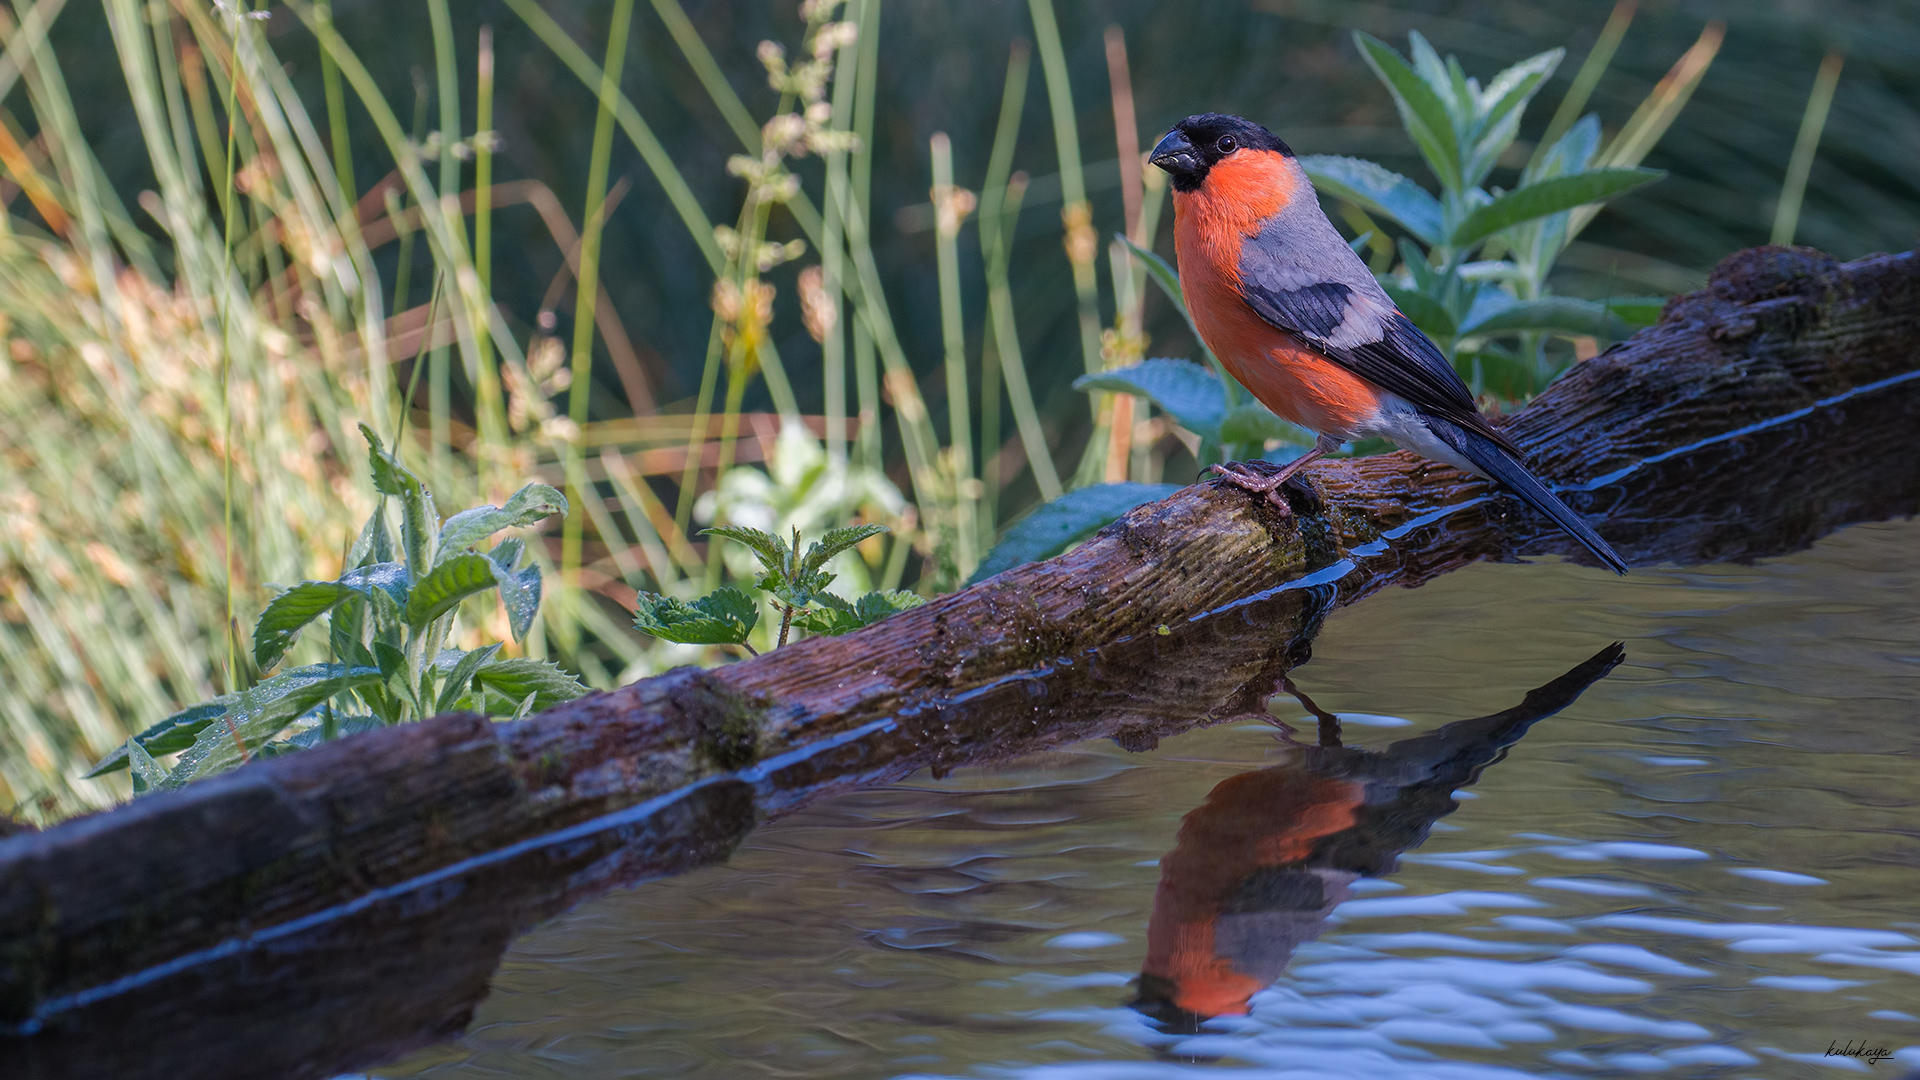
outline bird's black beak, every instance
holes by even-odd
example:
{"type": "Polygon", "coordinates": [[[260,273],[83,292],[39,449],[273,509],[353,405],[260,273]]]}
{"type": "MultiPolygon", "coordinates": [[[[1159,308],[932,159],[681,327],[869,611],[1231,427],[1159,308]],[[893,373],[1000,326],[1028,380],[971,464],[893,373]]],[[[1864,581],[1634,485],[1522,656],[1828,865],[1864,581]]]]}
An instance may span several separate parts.
{"type": "Polygon", "coordinates": [[[1150,163],[1161,168],[1171,176],[1177,189],[1185,190],[1188,185],[1196,184],[1205,173],[1205,165],[1197,149],[1181,130],[1171,130],[1156,146],[1149,157],[1150,163]]]}

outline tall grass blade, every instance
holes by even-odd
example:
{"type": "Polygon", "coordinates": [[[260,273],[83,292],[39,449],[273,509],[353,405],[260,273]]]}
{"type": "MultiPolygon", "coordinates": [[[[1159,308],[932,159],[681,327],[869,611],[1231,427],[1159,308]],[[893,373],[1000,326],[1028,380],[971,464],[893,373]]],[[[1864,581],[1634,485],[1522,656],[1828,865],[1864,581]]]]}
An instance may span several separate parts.
{"type": "MultiPolygon", "coordinates": [[[[602,76],[587,180],[580,265],[576,286],[576,305],[570,363],[572,374],[568,412],[574,434],[566,443],[566,464],[570,505],[581,506],[590,495],[586,488],[578,432],[586,424],[591,396],[595,306],[599,295],[599,264],[603,223],[602,206],[606,193],[614,126],[615,102],[631,29],[633,0],[615,0],[602,76]]],[[[563,578],[571,590],[578,593],[583,517],[570,513],[563,528],[563,578]]]]}
{"type": "Polygon", "coordinates": [[[954,186],[951,142],[944,132],[936,132],[930,141],[934,185],[932,195],[936,208],[936,253],[949,413],[948,461],[955,488],[955,560],[961,580],[969,576],[977,560],[978,536],[974,513],[975,505],[972,432],[973,416],[970,400],[957,246],[961,223],[972,208],[973,195],[954,186]]]}
{"type": "MultiPolygon", "coordinates": [[[[713,225],[671,156],[628,98],[615,87],[615,117],[661,187],[715,276],[724,271],[725,260],[714,237],[713,225]]],[[[583,84],[597,92],[605,82],[601,69],[535,0],[505,0],[506,4],[575,75],[583,84]]]]}
{"type": "Polygon", "coordinates": [[[1011,239],[1028,183],[1024,173],[1017,173],[1009,180],[1001,205],[997,248],[988,269],[989,311],[994,342],[1023,447],[1043,499],[1052,500],[1063,492],[1030,388],[1016,326],[1008,274],[1011,239]]]}
{"type": "Polygon", "coordinates": [[[1805,110],[1785,179],[1772,227],[1770,243],[1777,245],[1791,245],[1795,236],[1806,187],[1819,142],[1826,123],[1845,59],[1837,51],[1828,51],[1818,71],[1805,110]]]}
{"type": "Polygon", "coordinates": [[[1539,140],[1529,163],[1529,168],[1536,167],[1545,154],[1581,116],[1593,91],[1609,66],[1637,11],[1638,0],[1618,0],[1614,8],[1539,140]]]}
{"type": "MultiPolygon", "coordinates": [[[[1028,0],[1047,87],[1061,174],[1063,204],[1062,219],[1066,232],[1065,245],[1072,269],[1078,307],[1079,327],[1085,370],[1091,374],[1101,369],[1100,325],[1095,264],[1098,244],[1085,187],[1076,117],[1064,52],[1051,0],[1028,0]]],[[[1106,412],[1105,403],[1095,394],[1093,407],[1096,423],[1106,412]]],[[[1095,443],[1102,441],[1096,429],[1095,443]]]]}
{"type": "MultiPolygon", "coordinates": [[[[1716,21],[1708,24],[1696,41],[1673,66],[1636,110],[1610,144],[1598,154],[1591,165],[1596,168],[1637,166],[1659,141],[1681,112],[1711,65],[1724,39],[1726,24],[1716,21]]],[[[1601,205],[1592,205],[1573,210],[1568,223],[1566,242],[1570,243],[1600,211],[1601,205]]]]}

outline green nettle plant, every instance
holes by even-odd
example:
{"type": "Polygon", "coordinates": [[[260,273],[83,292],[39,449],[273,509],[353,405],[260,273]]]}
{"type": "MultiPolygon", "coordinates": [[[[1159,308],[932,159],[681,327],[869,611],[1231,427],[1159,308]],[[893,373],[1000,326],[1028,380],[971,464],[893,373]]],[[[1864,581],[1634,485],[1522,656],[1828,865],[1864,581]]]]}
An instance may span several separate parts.
{"type": "Polygon", "coordinates": [[[1525,108],[1565,55],[1561,48],[1542,53],[1500,72],[1485,87],[1465,74],[1456,57],[1441,58],[1418,32],[1410,34],[1411,61],[1378,39],[1356,32],[1357,48],[1392,95],[1407,133],[1417,145],[1441,190],[1437,197],[1409,179],[1373,163],[1348,157],[1306,156],[1300,162],[1320,192],[1359,209],[1350,219],[1370,226],[1369,214],[1387,218],[1404,232],[1396,247],[1388,246],[1384,232],[1373,226],[1358,240],[1388,261],[1397,253],[1400,265],[1380,280],[1403,311],[1443,349],[1477,392],[1488,388],[1509,399],[1524,399],[1544,388],[1565,364],[1548,360],[1543,343],[1551,336],[1616,340],[1656,318],[1665,298],[1616,298],[1605,303],[1551,295],[1545,280],[1566,245],[1603,202],[1665,175],[1636,165],[1637,154],[1601,154],[1599,118],[1588,113],[1525,166],[1512,190],[1482,186],[1514,144],[1525,108]]]}
{"type": "Polygon", "coordinates": [[[497,589],[515,641],[525,639],[542,598],[539,566],[520,566],[525,546],[518,538],[505,538],[484,554],[474,550],[502,530],[527,527],[568,510],[564,497],[548,484],[526,484],[502,506],[480,506],[440,520],[430,492],[363,424],[376,491],[400,503],[402,525],[397,548],[382,499],[345,560],[351,568],[334,581],[306,581],[280,592],[263,611],[253,631],[253,662],[264,673],[280,663],[306,627],[325,616],[331,661],[283,670],[248,688],[178,712],[128,740],[86,774],[93,778],[130,767],[136,793],[175,786],[229,769],[252,758],[287,753],[344,735],[462,709],[517,719],[585,693],[576,677],[543,660],[499,657],[501,642],[470,650],[445,648],[461,601],[497,589]],[[181,755],[170,771],[155,759],[174,752],[181,755]]]}
{"type": "MultiPolygon", "coordinates": [[[[800,531],[794,528],[790,544],[771,533],[739,526],[721,526],[704,530],[704,534],[729,539],[748,547],[762,566],[754,587],[770,596],[782,617],[775,646],[784,646],[795,628],[814,634],[835,636],[866,627],[897,613],[926,603],[922,596],[903,590],[871,591],[852,601],[824,591],[837,576],[824,568],[832,558],[869,538],[888,531],[885,525],[867,524],[832,529],[802,552],[800,531]]],[[[753,655],[759,654],[748,641],[761,615],[758,603],[742,589],[725,587],[689,602],[642,591],[637,598],[634,627],[667,642],[702,645],[737,645],[753,655]]]]}

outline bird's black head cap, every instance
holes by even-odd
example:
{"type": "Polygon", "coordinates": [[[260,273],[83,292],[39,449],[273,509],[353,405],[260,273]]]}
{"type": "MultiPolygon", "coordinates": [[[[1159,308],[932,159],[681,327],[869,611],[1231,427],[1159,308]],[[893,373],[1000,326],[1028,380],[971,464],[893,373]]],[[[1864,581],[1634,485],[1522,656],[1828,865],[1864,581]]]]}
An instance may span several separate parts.
{"type": "Polygon", "coordinates": [[[1175,125],[1153,150],[1150,161],[1167,172],[1176,190],[1186,192],[1194,191],[1203,183],[1209,170],[1221,160],[1242,149],[1275,152],[1287,157],[1294,156],[1290,148],[1266,127],[1233,115],[1206,113],[1188,117],[1175,125]]]}

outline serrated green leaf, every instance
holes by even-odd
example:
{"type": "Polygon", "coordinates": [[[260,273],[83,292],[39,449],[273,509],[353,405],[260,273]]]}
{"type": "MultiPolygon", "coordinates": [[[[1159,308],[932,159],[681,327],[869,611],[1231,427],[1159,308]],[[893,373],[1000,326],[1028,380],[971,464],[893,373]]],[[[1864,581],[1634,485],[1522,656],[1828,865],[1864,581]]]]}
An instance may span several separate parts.
{"type": "Polygon", "coordinates": [[[513,573],[524,551],[524,543],[519,537],[510,537],[498,543],[487,555],[491,559],[504,571],[513,573]]]}
{"type": "Polygon", "coordinates": [[[646,592],[637,594],[634,628],[652,636],[682,644],[743,644],[759,618],[759,607],[747,594],[734,587],[723,587],[690,603],[646,592]]]}
{"type": "Polygon", "coordinates": [[[1552,76],[1565,55],[1565,48],[1557,47],[1516,63],[1495,76],[1481,93],[1480,102],[1484,124],[1488,126],[1498,123],[1517,111],[1522,111],[1544,81],[1552,76]]]}
{"type": "Polygon", "coordinates": [[[851,603],[830,593],[822,593],[815,599],[821,606],[803,613],[795,618],[794,623],[796,627],[809,633],[824,636],[838,636],[862,628],[865,624],[851,603]]]}
{"type": "MultiPolygon", "coordinates": [[[[1354,40],[1362,56],[1393,96],[1404,126],[1445,188],[1452,190],[1462,188],[1461,159],[1452,116],[1445,101],[1431,83],[1419,73],[1390,45],[1356,30],[1354,40]]],[[[1425,61],[1423,53],[1432,53],[1418,33],[1411,35],[1417,59],[1425,61]]],[[[1439,82],[1443,85],[1451,81],[1443,69],[1439,73],[1439,82]]]]}
{"type": "Polygon", "coordinates": [[[983,558],[967,584],[974,584],[1014,567],[1054,556],[1140,505],[1167,497],[1180,489],[1178,485],[1121,483],[1094,485],[1073,490],[1035,509],[1010,527],[998,544],[983,558]]]}
{"type": "Polygon", "coordinates": [[[865,625],[870,625],[895,614],[921,606],[928,602],[926,598],[909,590],[871,591],[861,596],[855,603],[855,610],[865,625]]]}
{"type": "Polygon", "coordinates": [[[466,510],[447,519],[440,531],[435,558],[441,562],[466,551],[503,529],[530,526],[554,515],[566,515],[567,501],[560,492],[546,484],[534,483],[521,488],[501,507],[488,505],[466,510]]]}
{"type": "Polygon", "coordinates": [[[1074,388],[1085,391],[1096,390],[1145,396],[1183,427],[1204,439],[1220,441],[1220,424],[1227,411],[1227,403],[1219,378],[1204,367],[1187,361],[1161,358],[1146,360],[1134,365],[1079,377],[1073,383],[1074,388]]]}
{"type": "Polygon", "coordinates": [[[383,442],[371,426],[363,422],[359,424],[359,430],[369,447],[369,461],[372,478],[376,491],[386,495],[402,495],[407,481],[401,477],[411,478],[411,474],[398,467],[386,450],[383,442]]]}
{"type": "Polygon", "coordinates": [[[1481,335],[1527,331],[1540,331],[1592,336],[1612,340],[1626,336],[1626,326],[1602,304],[1568,297],[1545,297],[1537,299],[1517,301],[1485,316],[1470,320],[1462,329],[1462,335],[1481,335]]]}
{"type": "Polygon", "coordinates": [[[1564,57],[1564,49],[1553,49],[1520,62],[1499,73],[1477,97],[1475,118],[1468,135],[1469,152],[1463,171],[1463,181],[1470,186],[1480,184],[1514,140],[1526,105],[1564,57]]]}
{"type": "Polygon", "coordinates": [[[165,781],[167,773],[139,743],[131,740],[127,745],[132,775],[132,783],[133,791],[136,796],[146,793],[165,781]]]}
{"type": "Polygon", "coordinates": [[[715,526],[703,530],[701,535],[713,535],[732,540],[748,547],[768,570],[786,571],[791,563],[792,552],[786,542],[771,534],[747,527],[735,526],[715,526]]]}
{"type": "Polygon", "coordinates": [[[448,650],[436,659],[436,666],[441,666],[449,653],[455,654],[455,661],[447,670],[446,682],[439,695],[435,705],[435,713],[444,713],[451,710],[466,693],[475,672],[494,657],[503,646],[499,642],[462,653],[457,650],[448,650]]]}
{"type": "Polygon", "coordinates": [[[806,570],[817,571],[833,557],[843,551],[853,547],[870,537],[888,532],[888,527],[881,524],[862,524],[829,530],[821,539],[810,545],[801,561],[801,567],[806,570]]]}
{"type": "Polygon", "coordinates": [[[795,620],[795,625],[808,632],[825,636],[837,636],[872,625],[895,614],[925,604],[926,598],[905,590],[871,591],[852,602],[824,592],[815,598],[822,606],[806,613],[795,620]]]}
{"type": "MultiPolygon", "coordinates": [[[[380,728],[386,726],[379,718],[371,715],[356,714],[336,717],[337,738],[380,728]]],[[[287,742],[305,748],[311,748],[319,745],[324,741],[322,728],[317,724],[289,738],[287,742]]]]}
{"type": "Polygon", "coordinates": [[[380,499],[350,551],[346,563],[350,568],[375,563],[389,562],[394,560],[393,542],[385,514],[385,499],[380,499]]]}
{"type": "Polygon", "coordinates": [[[225,713],[232,700],[232,695],[224,695],[207,702],[195,705],[175,713],[139,733],[105,757],[84,774],[84,778],[96,778],[129,766],[130,744],[138,742],[151,756],[162,756],[189,748],[204,728],[225,713]]]}
{"type": "Polygon", "coordinates": [[[549,662],[523,658],[492,661],[481,666],[474,674],[475,685],[498,694],[518,707],[532,697],[531,711],[537,712],[581,696],[588,691],[578,678],[549,662]]]}
{"type": "Polygon", "coordinates": [[[516,573],[510,574],[497,570],[496,577],[502,601],[509,618],[510,629],[515,641],[524,640],[536,617],[542,596],[542,577],[539,565],[530,565],[516,573]]]}
{"type": "Polygon", "coordinates": [[[377,667],[386,682],[404,682],[408,667],[405,654],[399,647],[384,641],[375,641],[372,650],[376,660],[377,667]]]}
{"type": "Polygon", "coordinates": [[[1220,440],[1225,443],[1236,444],[1248,443],[1262,445],[1269,440],[1278,440],[1292,445],[1312,446],[1317,437],[1305,429],[1280,418],[1259,401],[1237,407],[1228,413],[1221,423],[1220,440]]]}
{"type": "Polygon", "coordinates": [[[466,598],[494,587],[499,573],[497,565],[485,556],[468,553],[452,557],[440,563],[412,587],[406,609],[406,621],[417,631],[451,610],[466,598]]]}
{"type": "Polygon", "coordinates": [[[386,562],[352,569],[341,576],[339,582],[370,598],[373,591],[377,589],[387,594],[388,598],[399,604],[406,604],[411,588],[411,578],[405,565],[399,562],[386,562]]]}
{"type": "Polygon", "coordinates": [[[1326,155],[1299,157],[1299,162],[1318,192],[1354,203],[1367,211],[1394,220],[1428,245],[1440,244],[1443,234],[1441,203],[1412,180],[1372,162],[1350,157],[1326,155]]]}
{"type": "Polygon", "coordinates": [[[374,631],[376,638],[395,644],[400,640],[400,634],[405,625],[403,604],[409,599],[407,594],[396,595],[394,590],[382,587],[369,589],[366,593],[374,615],[374,631]]]}
{"type": "Polygon", "coordinates": [[[332,659],[356,665],[371,665],[373,661],[363,641],[367,609],[365,598],[356,598],[342,603],[334,609],[329,620],[329,648],[332,659]]]}
{"type": "Polygon", "coordinates": [[[789,578],[783,579],[776,585],[769,581],[770,575],[763,575],[759,586],[783,602],[795,608],[802,608],[811,604],[837,578],[836,574],[815,570],[802,570],[789,578]]]}
{"type": "Polygon", "coordinates": [[[402,508],[402,544],[409,573],[417,580],[431,567],[431,544],[439,525],[431,494],[416,476],[385,450],[376,434],[364,423],[359,426],[369,445],[369,459],[375,487],[380,493],[399,497],[402,508]]]}
{"type": "Polygon", "coordinates": [[[164,787],[177,787],[189,781],[219,772],[240,762],[242,755],[235,736],[251,751],[276,736],[286,726],[333,695],[381,681],[380,670],[336,664],[318,664],[286,671],[236,695],[222,718],[205,726],[165,779],[164,787]]]}
{"type": "Polygon", "coordinates": [[[253,631],[255,663],[262,670],[269,670],[277,664],[305,626],[347,600],[360,595],[353,586],[340,582],[305,581],[281,593],[270,602],[259,618],[253,631]]]}
{"type": "Polygon", "coordinates": [[[1470,213],[1454,231],[1450,241],[1455,247],[1466,248],[1501,230],[1552,214],[1603,201],[1664,176],[1660,170],[1637,168],[1600,169],[1545,179],[1499,196],[1470,213]]]}

